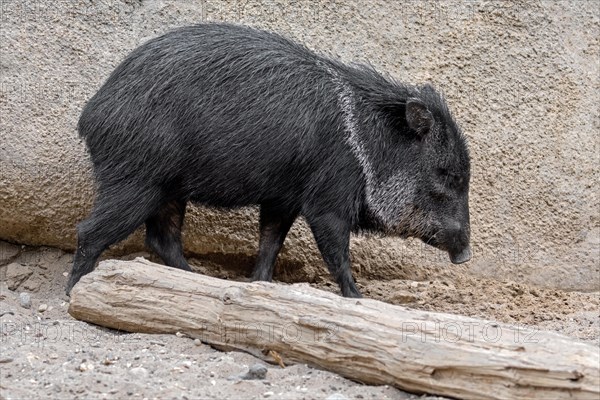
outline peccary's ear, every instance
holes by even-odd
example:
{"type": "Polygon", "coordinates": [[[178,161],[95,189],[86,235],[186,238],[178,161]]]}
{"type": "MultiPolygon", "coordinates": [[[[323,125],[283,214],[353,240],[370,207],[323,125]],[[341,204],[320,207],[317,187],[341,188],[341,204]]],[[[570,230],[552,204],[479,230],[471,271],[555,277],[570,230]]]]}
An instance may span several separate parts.
{"type": "Polygon", "coordinates": [[[423,136],[429,132],[433,126],[434,122],[433,116],[424,103],[417,99],[409,99],[406,103],[406,120],[409,128],[415,131],[418,135],[423,136]]]}

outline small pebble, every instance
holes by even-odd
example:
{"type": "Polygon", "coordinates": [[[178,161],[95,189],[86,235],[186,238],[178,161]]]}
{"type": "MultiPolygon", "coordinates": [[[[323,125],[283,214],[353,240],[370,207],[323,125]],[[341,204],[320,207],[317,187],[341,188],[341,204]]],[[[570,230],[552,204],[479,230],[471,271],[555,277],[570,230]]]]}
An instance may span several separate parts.
{"type": "Polygon", "coordinates": [[[267,372],[267,367],[260,363],[256,363],[250,367],[248,372],[243,376],[242,375],[242,379],[250,380],[255,379],[265,379],[267,372]]]}
{"type": "Polygon", "coordinates": [[[40,304],[38,308],[38,312],[44,312],[48,309],[48,305],[46,304],[40,304]]]}
{"type": "Polygon", "coordinates": [[[31,298],[29,294],[24,292],[22,293],[20,293],[19,297],[20,305],[24,308],[28,309],[31,308],[31,298]]]}
{"type": "Polygon", "coordinates": [[[194,341],[193,341],[196,346],[201,346],[202,344],[201,340],[199,339],[194,339],[194,341]]]}
{"type": "Polygon", "coordinates": [[[274,392],[270,391],[263,393],[263,397],[266,397],[267,398],[274,395],[274,392]]]}
{"type": "Polygon", "coordinates": [[[257,364],[252,365],[246,373],[232,376],[229,377],[228,380],[260,380],[265,379],[267,372],[267,367],[260,363],[255,363],[257,364]]]}
{"type": "Polygon", "coordinates": [[[350,400],[346,396],[340,393],[333,393],[324,400],[350,400]]]}
{"type": "Polygon", "coordinates": [[[89,363],[90,364],[83,363],[81,364],[80,364],[78,369],[79,369],[80,372],[84,372],[93,370],[94,368],[93,364],[89,363]]]}
{"type": "Polygon", "coordinates": [[[267,367],[261,364],[255,364],[251,366],[245,374],[233,375],[226,379],[232,381],[236,381],[242,379],[246,380],[261,379],[265,379],[267,375],[267,367]]]}
{"type": "Polygon", "coordinates": [[[192,367],[192,362],[188,360],[181,362],[181,365],[188,369],[192,367]]]}
{"type": "Polygon", "coordinates": [[[139,378],[144,378],[148,376],[148,370],[142,367],[134,367],[136,368],[131,368],[129,371],[131,374],[139,378]]]}

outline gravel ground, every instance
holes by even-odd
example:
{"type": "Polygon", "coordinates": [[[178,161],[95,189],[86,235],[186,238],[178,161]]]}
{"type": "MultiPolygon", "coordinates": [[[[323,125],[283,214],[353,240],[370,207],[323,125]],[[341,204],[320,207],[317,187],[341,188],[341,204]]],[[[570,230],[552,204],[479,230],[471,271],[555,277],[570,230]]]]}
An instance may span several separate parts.
{"type": "MultiPolygon", "coordinates": [[[[229,398],[252,399],[274,398],[281,399],[399,399],[436,398],[405,393],[392,387],[364,385],[302,364],[282,367],[265,363],[248,354],[237,352],[221,352],[185,336],[169,335],[127,334],[91,325],[74,319],[67,313],[68,299],[64,294],[64,286],[73,256],[56,249],[23,247],[14,252],[4,251],[0,262],[0,328],[0,395],[1,399],[60,398],[117,398],[218,399],[229,398]],[[258,370],[258,379],[245,379],[250,368],[258,370]]],[[[462,269],[453,267],[424,281],[358,281],[364,296],[415,308],[455,313],[560,332],[578,339],[600,345],[600,293],[564,292],[470,276],[462,269]]],[[[337,287],[327,280],[312,284],[324,290],[336,291],[337,287]]],[[[206,271],[199,260],[192,260],[199,270],[206,271]]]]}

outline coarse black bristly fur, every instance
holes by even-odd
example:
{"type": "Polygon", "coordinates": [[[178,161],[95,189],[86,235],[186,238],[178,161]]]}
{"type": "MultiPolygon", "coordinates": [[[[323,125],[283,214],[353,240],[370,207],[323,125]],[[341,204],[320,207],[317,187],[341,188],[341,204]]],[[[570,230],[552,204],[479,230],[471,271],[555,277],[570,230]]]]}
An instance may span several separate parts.
{"type": "Polygon", "coordinates": [[[133,51],[116,69],[84,108],[78,126],[80,136],[85,140],[93,164],[97,187],[96,201],[89,217],[78,225],[78,244],[68,290],[94,267],[99,255],[109,246],[124,239],[139,226],[146,223],[146,243],[170,266],[189,270],[181,245],[181,230],[187,202],[225,208],[260,205],[260,244],[253,279],[271,280],[275,260],[290,227],[300,214],[306,218],[326,263],[345,296],[360,297],[350,271],[349,240],[350,231],[369,230],[402,236],[414,236],[448,252],[455,263],[469,258],[468,182],[470,173],[467,145],[442,96],[429,85],[414,87],[384,77],[369,66],[347,65],[316,53],[276,34],[242,26],[212,23],[181,28],[150,41],[133,51]]]}

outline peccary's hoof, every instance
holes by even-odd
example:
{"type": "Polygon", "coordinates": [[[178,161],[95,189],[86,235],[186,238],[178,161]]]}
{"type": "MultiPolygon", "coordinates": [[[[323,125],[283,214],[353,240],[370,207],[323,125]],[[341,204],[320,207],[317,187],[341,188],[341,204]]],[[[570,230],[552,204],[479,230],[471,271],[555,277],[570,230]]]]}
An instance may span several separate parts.
{"type": "Polygon", "coordinates": [[[356,289],[352,290],[348,290],[346,291],[342,290],[342,293],[343,297],[350,298],[361,298],[363,297],[361,293],[357,290],[359,289],[356,289]]]}
{"type": "Polygon", "coordinates": [[[450,253],[450,259],[453,264],[460,264],[469,261],[471,258],[471,249],[469,245],[468,247],[457,253],[450,253]]]}
{"type": "Polygon", "coordinates": [[[65,293],[69,298],[70,296],[70,294],[76,282],[75,283],[71,276],[65,288],[65,293]]]}

